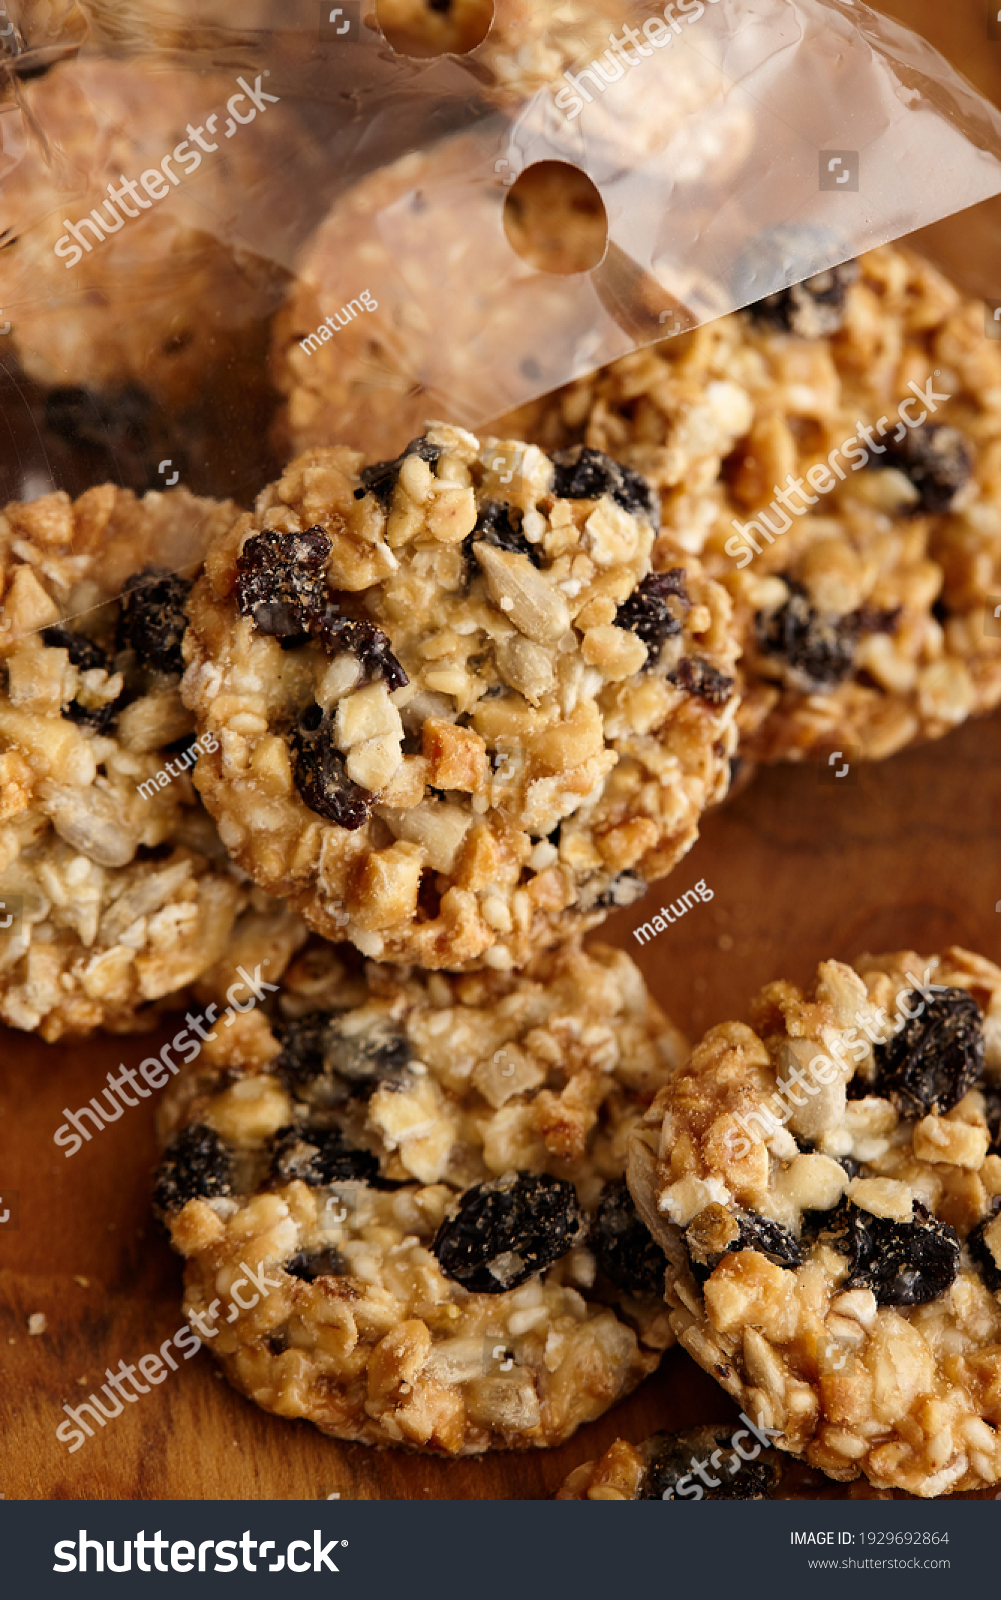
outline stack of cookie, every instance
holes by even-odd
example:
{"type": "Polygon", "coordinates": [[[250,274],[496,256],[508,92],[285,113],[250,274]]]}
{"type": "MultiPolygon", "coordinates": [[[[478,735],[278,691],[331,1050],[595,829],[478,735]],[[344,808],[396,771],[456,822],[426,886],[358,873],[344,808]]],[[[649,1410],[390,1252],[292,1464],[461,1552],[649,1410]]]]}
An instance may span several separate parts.
{"type": "MultiPolygon", "coordinates": [[[[964,950],[823,962],[809,991],[776,980],[742,1021],[722,1021],[691,1053],[624,954],[581,938],[671,872],[696,840],[702,812],[725,799],[734,761],[813,760],[839,742],[877,760],[1001,701],[1001,637],[984,626],[988,597],[1001,587],[1001,347],[983,340],[983,311],[910,251],[887,247],[581,380],[476,436],[446,419],[400,434],[419,400],[406,338],[376,348],[359,312],[339,355],[300,351],[310,328],[344,311],[325,297],[324,260],[348,223],[401,181],[398,169],[343,200],[307,247],[273,333],[272,372],[287,404],[276,433],[289,463],[246,509],[178,487],[137,497],[110,483],[9,504],[0,517],[3,689],[0,701],[0,895],[20,919],[0,950],[0,1017],[47,1039],[140,1026],[187,995],[228,997],[238,970],[269,976],[179,1071],[163,1097],[154,1207],[185,1263],[184,1311],[236,1387],[260,1406],[345,1439],[458,1454],[558,1444],[629,1392],[676,1340],[745,1407],[749,1447],[714,1433],[614,1447],[571,1477],[567,1498],[793,1494],[979,1491],[1001,1479],[1001,1153],[1001,970],[964,950]],[[378,461],[349,446],[357,419],[399,453],[378,461]]],[[[164,396],[212,365],[198,340],[175,347],[157,323],[164,396]]],[[[104,391],[131,380],[129,351],[104,340],[101,371],[81,340],[73,373],[104,391]]],[[[206,245],[205,278],[224,301],[229,267],[206,245]]],[[[50,317],[34,338],[39,380],[50,317]]]]}

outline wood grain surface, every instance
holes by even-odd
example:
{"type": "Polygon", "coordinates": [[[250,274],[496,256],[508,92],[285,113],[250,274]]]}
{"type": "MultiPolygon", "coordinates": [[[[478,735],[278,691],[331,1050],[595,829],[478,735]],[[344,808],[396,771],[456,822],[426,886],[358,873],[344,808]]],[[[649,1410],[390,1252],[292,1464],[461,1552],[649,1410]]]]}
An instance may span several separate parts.
{"type": "MultiPolygon", "coordinates": [[[[104,1371],[152,1352],[180,1326],[180,1268],[147,1213],[150,1168],[155,1160],[152,1101],[133,1109],[69,1160],[51,1143],[64,1111],[83,1105],[121,1061],[133,1066],[157,1048],[161,1037],[97,1040],[62,1048],[9,1032],[1,1037],[0,1195],[19,1194],[19,1228],[0,1228],[0,1491],[10,1498],[410,1498],[537,1498],[552,1494],[572,1467],[600,1452],[618,1432],[636,1439],[655,1428],[727,1420],[734,1412],[726,1396],[679,1351],[633,1396],[559,1450],[449,1462],[331,1442],[304,1423],[287,1423],[259,1412],[218,1377],[205,1350],[70,1456],[54,1435],[64,1413],[101,1382],[104,1371]],[[46,1332],[30,1337],[27,1318],[38,1311],[47,1317],[46,1332]]],[[[655,896],[608,921],[601,937],[633,952],[656,996],[689,1036],[742,1011],[756,988],[777,975],[805,982],[821,958],[910,946],[924,955],[955,941],[1001,960],[1001,857],[997,848],[1001,719],[995,717],[838,781],[815,766],[762,769],[744,791],[706,818],[702,837],[671,883],[674,897],[703,877],[714,895],[642,950],[631,936],[655,896]]]]}
{"type": "MultiPolygon", "coordinates": [[[[149,1173],[154,1161],[153,1102],[137,1106],[67,1161],[51,1140],[65,1113],[83,1104],[120,1062],[135,1065],[175,1029],[161,1035],[51,1047],[23,1035],[0,1032],[0,1215],[18,1195],[18,1225],[0,1225],[0,1494],[8,1499],[537,1498],[551,1495],[571,1468],[597,1454],[619,1433],[635,1439],[657,1428],[727,1420],[736,1413],[724,1393],[677,1350],[633,1396],[559,1450],[449,1462],[328,1441],[309,1426],[269,1417],[227,1387],[204,1350],[72,1455],[54,1436],[65,1405],[79,1404],[111,1368],[153,1352],[180,1327],[181,1270],[148,1214],[149,1173]],[[45,1332],[29,1336],[28,1317],[41,1311],[45,1332]]],[[[742,1011],[757,986],[779,975],[805,981],[820,958],[907,947],[924,954],[956,941],[1001,961],[1001,854],[998,843],[1001,720],[993,718],[837,782],[814,767],[767,769],[705,821],[702,838],[670,883],[671,898],[704,877],[715,894],[644,950],[635,946],[631,929],[647,919],[658,894],[610,920],[600,937],[633,952],[658,998],[689,1036],[742,1011]]],[[[1001,43],[986,38],[986,6],[978,0],[897,0],[883,8],[922,32],[992,98],[1001,99],[1001,43]]],[[[971,266],[989,277],[994,262],[983,259],[971,266]]]]}

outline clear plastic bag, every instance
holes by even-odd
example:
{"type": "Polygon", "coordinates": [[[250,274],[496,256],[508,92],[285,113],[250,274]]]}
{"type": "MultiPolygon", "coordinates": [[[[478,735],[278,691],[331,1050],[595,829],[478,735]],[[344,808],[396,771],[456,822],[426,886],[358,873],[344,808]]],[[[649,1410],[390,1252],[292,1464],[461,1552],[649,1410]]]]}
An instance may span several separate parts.
{"type": "Polygon", "coordinates": [[[101,473],[138,488],[163,486],[176,470],[195,490],[250,500],[290,449],[305,442],[347,442],[376,454],[398,447],[431,415],[474,427],[630,350],[727,312],[1001,192],[1001,117],[918,36],[848,0],[689,0],[657,9],[642,0],[579,6],[559,28],[552,13],[497,0],[492,32],[467,55],[420,61],[393,52],[365,3],[344,39],[319,36],[314,11],[291,27],[280,6],[261,0],[232,27],[225,7],[174,0],[155,10],[106,0],[11,1],[1,180],[12,228],[0,257],[8,410],[32,444],[1,486],[6,499],[83,486],[101,473]],[[505,225],[505,202],[519,175],[543,160],[568,163],[593,181],[607,216],[607,248],[593,269],[559,277],[516,255],[505,225]],[[111,157],[124,178],[149,181],[151,201],[100,240],[111,157]],[[147,397],[142,447],[114,449],[117,406],[138,393],[147,397]],[[93,401],[87,427],[53,411],[52,394],[70,388],[93,401]],[[288,400],[276,428],[262,353],[268,325],[284,295],[272,338],[272,379],[288,400]],[[188,173],[193,127],[219,146],[188,173]],[[17,72],[54,63],[47,76],[22,80],[17,72]],[[170,159],[184,137],[186,162],[170,159]]]}

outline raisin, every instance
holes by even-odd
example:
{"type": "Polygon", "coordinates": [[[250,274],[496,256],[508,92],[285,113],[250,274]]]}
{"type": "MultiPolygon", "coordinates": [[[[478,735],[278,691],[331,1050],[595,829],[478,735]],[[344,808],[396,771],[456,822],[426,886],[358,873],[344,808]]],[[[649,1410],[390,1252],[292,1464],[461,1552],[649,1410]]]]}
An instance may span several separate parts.
{"type": "MultiPolygon", "coordinates": [[[[973,998],[963,989],[950,988],[925,1000],[922,1013],[907,1020],[902,1030],[886,1043],[873,1047],[877,1066],[876,1093],[894,1101],[903,1116],[941,1115],[954,1107],[983,1073],[984,1041],[980,1012],[973,998]]],[[[912,991],[903,1002],[906,1010],[915,1011],[923,996],[912,991]]]]}
{"type": "Polygon", "coordinates": [[[972,1258],[980,1273],[986,1286],[991,1293],[1001,1292],[1001,1267],[984,1235],[985,1231],[997,1221],[997,1215],[983,1219],[970,1233],[966,1242],[972,1258]]]}
{"type": "Polygon", "coordinates": [[[913,1220],[905,1223],[875,1217],[844,1198],[820,1231],[823,1238],[850,1261],[850,1274],[842,1288],[849,1290],[863,1288],[873,1291],[878,1304],[904,1306],[924,1304],[939,1298],[950,1287],[958,1272],[960,1247],[955,1229],[936,1220],[920,1202],[915,1201],[913,1220]]]}
{"type": "Polygon", "coordinates": [[[553,455],[555,471],[552,493],[562,499],[598,499],[607,493],[624,510],[633,515],[641,515],[657,526],[660,519],[659,496],[643,476],[634,469],[617,462],[598,450],[584,446],[576,446],[553,455]]]}
{"type": "Polygon", "coordinates": [[[885,454],[870,456],[870,465],[882,468],[895,468],[903,472],[919,493],[919,501],[914,509],[919,512],[940,513],[947,511],[956,495],[971,478],[975,459],[972,445],[959,429],[945,424],[929,423],[909,429],[901,440],[890,440],[885,446],[885,454]]]}
{"type": "Polygon", "coordinates": [[[390,647],[390,639],[384,631],[373,623],[342,617],[329,608],[318,621],[317,634],[324,649],[332,655],[346,652],[357,658],[361,664],[367,681],[385,681],[391,692],[404,687],[411,681],[390,647]]]}
{"type": "MultiPolygon", "coordinates": [[[[84,634],[55,625],[42,630],[42,638],[47,648],[66,648],[71,665],[82,671],[108,668],[108,659],[106,651],[84,634]]],[[[100,733],[106,730],[116,717],[119,707],[119,700],[107,702],[95,707],[87,706],[75,698],[63,708],[62,715],[67,719],[100,733]]]]}
{"type": "Polygon", "coordinates": [[[799,283],[773,293],[748,307],[749,314],[757,321],[804,338],[822,338],[839,331],[843,321],[847,289],[859,276],[858,262],[851,260],[825,270],[799,283]]]}
{"type": "Polygon", "coordinates": [[[633,631],[647,645],[650,665],[656,661],[666,640],[681,633],[684,621],[678,612],[690,606],[685,583],[685,572],[683,568],[673,568],[666,573],[649,573],[618,609],[614,621],[616,626],[633,631]],[[673,609],[668,602],[672,596],[676,603],[673,609]]]}
{"type": "Polygon", "coordinates": [[[331,1024],[325,1046],[325,1059],[331,1071],[351,1087],[352,1092],[367,1092],[377,1087],[402,1088],[413,1078],[409,1067],[414,1055],[407,1040],[388,1021],[375,1023],[362,1033],[340,1021],[331,1024]]]}
{"type": "Polygon", "coordinates": [[[191,586],[191,581],[161,568],[150,566],[128,578],[121,597],[117,634],[117,648],[132,647],[141,663],[164,673],[181,674],[184,670],[181,645],[187,624],[185,605],[191,586]]]}
{"type": "Polygon", "coordinates": [[[42,638],[47,648],[62,648],[67,650],[71,664],[82,671],[107,668],[108,660],[106,652],[85,634],[77,632],[55,625],[42,630],[42,638]]]}
{"type": "Polygon", "coordinates": [[[301,719],[292,741],[292,761],[294,781],[301,798],[310,809],[348,831],[354,831],[364,826],[369,817],[374,796],[351,780],[347,774],[343,757],[334,744],[332,736],[332,712],[324,714],[319,706],[313,705],[301,719]]]}
{"type": "Polygon", "coordinates": [[[434,464],[445,451],[444,446],[431,443],[424,436],[411,441],[397,458],[373,464],[362,469],[360,476],[362,487],[354,491],[354,498],[361,499],[368,493],[374,494],[384,512],[388,513],[401,468],[408,457],[415,456],[429,464],[434,464]]]}
{"type": "Polygon", "coordinates": [[[406,1039],[387,1022],[376,1021],[361,1033],[328,1013],[317,1011],[291,1021],[277,1024],[276,1029],[282,1048],[272,1065],[289,1087],[304,1091],[321,1078],[336,1080],[341,1086],[341,1094],[364,1094],[381,1085],[400,1088],[410,1081],[409,1065],[413,1054],[406,1039]]]}
{"type": "Polygon", "coordinates": [[[706,1281],[726,1254],[752,1249],[764,1255],[777,1266],[794,1271],[802,1262],[802,1253],[795,1237],[778,1223],[752,1212],[732,1212],[713,1202],[690,1223],[685,1234],[685,1242],[693,1275],[700,1284],[706,1281]]]}
{"type": "Polygon", "coordinates": [[[281,1044],[281,1051],[272,1064],[272,1070],[280,1075],[288,1088],[302,1088],[324,1071],[324,1044],[331,1020],[329,1013],[317,1011],[286,1022],[275,1022],[274,1031],[281,1044]]]}
{"type": "Polygon", "coordinates": [[[527,556],[534,566],[539,567],[542,553],[541,547],[530,542],[521,530],[519,512],[503,502],[493,501],[485,505],[479,512],[474,529],[464,542],[468,552],[474,542],[482,541],[504,551],[527,556]]]}
{"type": "Polygon", "coordinates": [[[786,602],[775,611],[756,613],[755,630],[758,646],[763,654],[780,657],[796,675],[803,687],[809,689],[830,689],[841,683],[851,673],[854,663],[855,629],[848,618],[823,616],[814,609],[801,585],[786,577],[790,594],[786,602]]]}
{"type": "Polygon", "coordinates": [[[760,1454],[754,1460],[743,1460],[732,1444],[732,1425],[694,1428],[674,1434],[662,1433],[651,1436],[643,1446],[646,1466],[637,1498],[641,1500],[697,1499],[696,1488],[701,1487],[704,1500],[757,1500],[770,1498],[781,1480],[781,1468],[777,1457],[770,1452],[760,1454]],[[694,1471],[693,1461],[705,1469],[706,1477],[694,1471]],[[679,1494],[675,1492],[679,1484],[684,1484],[679,1494]]]}
{"type": "Polygon", "coordinates": [[[372,1152],[350,1146],[339,1128],[306,1131],[291,1125],[278,1130],[274,1137],[272,1156],[272,1176],[285,1182],[298,1179],[310,1186],[326,1186],[339,1181],[352,1180],[367,1182],[379,1174],[379,1160],[372,1152]]]}
{"type": "Polygon", "coordinates": [[[322,614],[327,603],[325,565],[332,548],[330,539],[321,527],[312,527],[301,533],[284,533],[272,528],[247,539],[237,560],[236,596],[241,614],[252,617],[255,627],[264,634],[284,639],[301,641],[322,614]]]}
{"type": "Polygon", "coordinates": [[[165,1213],[177,1212],[192,1199],[228,1196],[232,1191],[229,1153],[215,1130],[204,1124],[193,1123],[175,1136],[168,1145],[156,1176],[153,1199],[155,1209],[165,1213]]]}
{"type": "Polygon", "coordinates": [[[444,1275],[472,1292],[494,1294],[511,1290],[545,1269],[581,1242],[587,1229],[572,1182],[548,1175],[519,1172],[471,1188],[462,1195],[457,1212],[442,1223],[432,1247],[444,1275]]]}
{"type": "Polygon", "coordinates": [[[312,1282],[322,1276],[343,1276],[348,1274],[350,1269],[343,1256],[333,1246],[308,1253],[299,1252],[282,1265],[286,1273],[303,1281],[312,1282]]]}
{"type": "Polygon", "coordinates": [[[601,1268],[609,1279],[620,1288],[633,1293],[663,1295],[666,1256],[651,1236],[637,1211],[624,1181],[611,1185],[604,1191],[592,1230],[591,1243],[601,1268]]]}
{"type": "Polygon", "coordinates": [[[724,705],[734,692],[735,680],[727,676],[710,663],[700,658],[683,657],[676,668],[668,676],[668,680],[689,693],[698,696],[713,705],[724,705]]]}

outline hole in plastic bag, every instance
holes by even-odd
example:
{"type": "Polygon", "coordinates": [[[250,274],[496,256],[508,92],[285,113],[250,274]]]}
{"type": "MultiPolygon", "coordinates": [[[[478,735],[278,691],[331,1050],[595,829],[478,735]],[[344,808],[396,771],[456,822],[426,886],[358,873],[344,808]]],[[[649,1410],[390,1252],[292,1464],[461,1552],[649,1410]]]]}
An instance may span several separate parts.
{"type": "Polygon", "coordinates": [[[604,259],[608,241],[608,223],[605,207],[597,187],[585,173],[567,162],[548,160],[531,165],[521,173],[505,197],[504,226],[508,241],[519,257],[538,270],[559,275],[577,274],[592,270],[604,259]]]}
{"type": "Polygon", "coordinates": [[[492,24],[494,12],[493,0],[376,0],[375,12],[379,27],[387,41],[398,54],[413,58],[426,59],[448,54],[465,55],[482,43],[492,24]]]}

